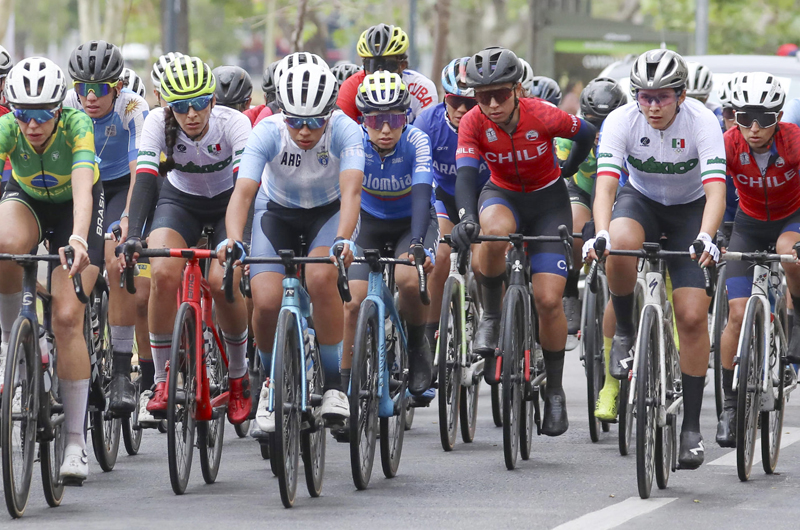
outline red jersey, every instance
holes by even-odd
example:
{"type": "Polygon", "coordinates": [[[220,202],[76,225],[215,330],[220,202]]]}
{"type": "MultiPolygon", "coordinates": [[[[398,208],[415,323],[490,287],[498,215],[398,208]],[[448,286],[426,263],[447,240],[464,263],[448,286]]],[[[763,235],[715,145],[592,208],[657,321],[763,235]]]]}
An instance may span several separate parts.
{"type": "Polygon", "coordinates": [[[739,207],[748,215],[761,221],[779,220],[789,216],[800,208],[800,179],[797,174],[800,163],[800,127],[792,123],[780,122],[770,147],[766,170],[762,170],[737,126],[732,128],[724,134],[727,171],[728,175],[733,181],[739,196],[739,207]]]}
{"type": "Polygon", "coordinates": [[[248,109],[242,112],[246,116],[247,116],[250,121],[252,126],[255,126],[257,117],[259,116],[259,113],[267,106],[262,104],[248,109]]]}
{"type": "Polygon", "coordinates": [[[538,98],[521,98],[519,102],[520,118],[513,134],[509,135],[482,113],[478,105],[463,116],[459,124],[456,160],[457,167],[468,166],[478,168],[483,156],[491,172],[491,181],[502,188],[514,191],[530,192],[544,188],[560,178],[561,173],[554,150],[554,138],[573,138],[581,128],[581,120],[538,98]]]}

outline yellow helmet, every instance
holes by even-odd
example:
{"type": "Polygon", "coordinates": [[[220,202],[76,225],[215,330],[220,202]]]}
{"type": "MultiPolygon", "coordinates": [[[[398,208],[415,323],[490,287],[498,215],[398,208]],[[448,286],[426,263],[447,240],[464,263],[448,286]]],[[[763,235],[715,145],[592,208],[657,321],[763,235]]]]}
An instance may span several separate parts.
{"type": "Polygon", "coordinates": [[[379,24],[369,28],[362,33],[357,44],[357,52],[360,57],[365,58],[388,56],[403,55],[407,52],[409,45],[409,40],[407,35],[400,27],[384,24],[379,24]]]}
{"type": "Polygon", "coordinates": [[[214,95],[216,82],[211,70],[202,60],[196,57],[182,56],[170,62],[161,79],[160,92],[163,99],[168,102],[206,95],[214,95]]]}

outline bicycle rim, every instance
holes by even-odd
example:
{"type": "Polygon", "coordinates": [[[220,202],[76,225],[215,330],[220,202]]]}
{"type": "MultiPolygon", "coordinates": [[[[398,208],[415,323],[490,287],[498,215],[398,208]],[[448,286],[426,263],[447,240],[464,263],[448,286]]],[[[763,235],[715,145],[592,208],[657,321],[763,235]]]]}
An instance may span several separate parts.
{"type": "Polygon", "coordinates": [[[714,303],[714,323],[712,343],[715,401],[717,419],[721,415],[723,406],[724,396],[722,385],[721,344],[721,337],[728,320],[728,301],[725,281],[727,276],[726,271],[728,266],[722,266],[718,268],[718,279],[714,303]]]}
{"type": "Polygon", "coordinates": [[[659,344],[658,331],[659,322],[655,309],[649,305],[645,310],[640,324],[637,348],[638,361],[637,374],[637,398],[635,403],[637,428],[636,439],[637,479],[639,494],[642,499],[647,499],[650,495],[655,467],[655,443],[657,424],[657,408],[661,401],[660,396],[658,353],[659,344]]]}
{"type": "Polygon", "coordinates": [[[378,406],[377,390],[378,380],[378,311],[373,301],[367,299],[361,306],[355,338],[353,361],[351,374],[350,409],[350,447],[351,469],[355,486],[360,490],[366,489],[371,478],[377,434],[378,406]]]}
{"type": "Polygon", "coordinates": [[[448,278],[444,292],[449,294],[447,303],[443,303],[439,324],[438,364],[439,380],[438,398],[439,404],[439,428],[442,447],[445,451],[450,451],[454,448],[458,427],[460,401],[461,397],[461,352],[462,342],[460,320],[461,316],[460,287],[455,278],[448,278]]]}
{"type": "Polygon", "coordinates": [[[55,414],[51,412],[52,403],[58,402],[58,377],[51,365],[51,388],[50,392],[43,395],[49,402],[42,409],[42,413],[48,415],[53,426],[52,439],[48,441],[41,441],[39,445],[42,483],[45,499],[49,506],[54,507],[59,506],[63,498],[64,486],[60,481],[60,468],[63,461],[66,438],[63,426],[63,414],[55,414]]]}
{"type": "Polygon", "coordinates": [[[520,369],[520,361],[523,357],[525,316],[523,300],[518,292],[506,293],[506,299],[501,327],[503,331],[502,344],[503,400],[503,436],[504,456],[506,467],[510,470],[515,468],[519,450],[523,389],[524,384],[522,371],[520,369]]]}
{"type": "Polygon", "coordinates": [[[122,420],[109,415],[107,409],[109,401],[111,380],[113,376],[113,352],[111,344],[111,331],[107,316],[108,306],[108,294],[103,290],[99,295],[95,292],[92,296],[92,305],[87,307],[85,318],[89,317],[88,326],[91,334],[98,333],[97,340],[87,339],[87,347],[93,347],[98,346],[95,356],[97,364],[97,372],[100,379],[100,386],[106,397],[106,410],[92,410],[90,415],[91,435],[94,453],[101,468],[105,473],[114,469],[117,458],[119,446],[122,420]],[[92,325],[92,314],[97,315],[98,328],[94,329],[92,325]]]}
{"type": "Polygon", "coordinates": [[[737,472],[741,481],[748,481],[752,466],[755,450],[755,442],[757,433],[760,404],[760,365],[762,357],[762,339],[764,331],[763,320],[760,304],[750,303],[748,308],[742,329],[742,337],[740,343],[743,349],[738,352],[739,364],[736,447],[737,457],[737,472]]]}
{"type": "Polygon", "coordinates": [[[168,452],[168,460],[171,484],[174,492],[179,495],[184,493],[190,476],[195,439],[196,422],[193,414],[196,389],[196,377],[195,360],[199,354],[196,339],[196,323],[194,310],[188,303],[184,303],[179,308],[172,340],[168,384],[167,430],[168,452]]]}
{"type": "MultiPolygon", "coordinates": [[[[317,497],[321,494],[325,465],[326,442],[325,429],[320,419],[321,411],[321,406],[308,409],[308,427],[301,432],[301,450],[307,489],[311,497],[317,497]]],[[[313,375],[307,382],[309,395],[313,394],[320,395],[324,394],[324,381],[321,362],[318,345],[313,351],[313,364],[314,368],[313,375]]]]}
{"type": "Polygon", "coordinates": [[[289,311],[282,311],[279,317],[276,338],[277,349],[274,353],[274,404],[275,432],[271,437],[272,442],[271,459],[276,464],[281,500],[286,508],[292,507],[296,496],[300,446],[300,388],[298,359],[302,358],[298,335],[297,322],[293,313],[289,311]]]}
{"type": "MultiPolygon", "coordinates": [[[[224,413],[220,410],[217,418],[204,422],[197,422],[197,428],[198,446],[200,458],[201,470],[204,480],[208,485],[215,482],[220,466],[226,419],[224,413]]],[[[208,375],[209,397],[212,400],[222,394],[226,368],[215,341],[212,341],[210,350],[206,356],[205,362],[208,375]]]]}
{"type": "Polygon", "coordinates": [[[382,470],[386,478],[392,478],[396,476],[402,453],[408,401],[406,397],[408,365],[407,349],[400,339],[399,334],[396,330],[392,333],[393,341],[387,341],[385,346],[386,356],[386,366],[389,371],[389,387],[385,388],[394,405],[394,416],[380,418],[380,449],[382,470]]]}
{"type": "MultiPolygon", "coordinates": [[[[482,376],[482,372],[473,370],[471,380],[467,386],[462,386],[460,402],[460,416],[462,440],[466,443],[471,443],[474,439],[476,427],[479,395],[482,376]]],[[[477,314],[479,309],[475,300],[476,295],[474,288],[468,280],[468,295],[465,315],[466,323],[465,335],[463,339],[467,345],[467,353],[468,359],[473,366],[480,358],[472,352],[472,342],[477,314]]]]}
{"type": "Polygon", "coordinates": [[[587,406],[590,438],[592,442],[598,442],[601,423],[594,415],[595,407],[602,384],[601,380],[604,379],[602,372],[603,367],[602,334],[602,315],[598,327],[596,305],[599,297],[589,289],[584,289],[584,309],[583,313],[584,325],[582,330],[583,350],[587,388],[587,406]],[[600,340],[598,341],[597,333],[600,333],[600,340]]]}
{"type": "MultiPolygon", "coordinates": [[[[656,441],[655,452],[656,466],[655,470],[656,482],[659,489],[665,489],[668,484],[669,477],[671,470],[674,450],[673,445],[675,435],[673,426],[672,417],[668,417],[665,426],[656,428],[656,441]]],[[[666,409],[672,404],[675,395],[674,382],[680,373],[679,364],[672,362],[678,352],[669,351],[665,368],[665,377],[668,396],[661,396],[666,409]]]]}
{"type": "Polygon", "coordinates": [[[122,433],[123,443],[126,451],[129,456],[137,455],[141,444],[142,430],[138,426],[139,405],[140,391],[140,382],[138,378],[134,383],[136,390],[136,409],[130,414],[128,418],[122,420],[122,433]]]}

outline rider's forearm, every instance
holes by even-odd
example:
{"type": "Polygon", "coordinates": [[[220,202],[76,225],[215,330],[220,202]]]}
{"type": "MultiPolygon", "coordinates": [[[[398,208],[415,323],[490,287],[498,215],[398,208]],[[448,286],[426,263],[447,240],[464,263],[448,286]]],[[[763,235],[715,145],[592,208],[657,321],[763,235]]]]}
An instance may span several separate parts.
{"type": "Polygon", "coordinates": [[[137,162],[135,160],[129,163],[130,171],[130,181],[129,188],[127,196],[125,209],[124,212],[129,212],[130,205],[134,187],[136,179],[136,170],[137,162]]]}
{"type": "Polygon", "coordinates": [[[455,199],[460,218],[469,217],[477,221],[478,218],[476,194],[479,172],[478,167],[466,166],[458,167],[455,191],[455,199]]]}
{"type": "MultiPolygon", "coordinates": [[[[241,178],[237,181],[226,212],[225,224],[228,238],[237,241],[242,241],[244,231],[252,202],[261,184],[251,179],[241,178]]],[[[254,227],[254,230],[260,228],[254,227]]]]}
{"type": "Polygon", "coordinates": [[[727,191],[726,184],[722,182],[710,182],[703,185],[706,195],[706,203],[704,209],[700,232],[703,232],[713,237],[718,229],[724,217],[726,206],[726,197],[727,191]]]}
{"type": "Polygon", "coordinates": [[[86,168],[77,168],[72,173],[73,211],[73,234],[87,240],[91,224],[93,204],[93,197],[92,192],[94,176],[93,170],[86,168]]]}
{"type": "Polygon", "coordinates": [[[157,176],[148,172],[139,171],[133,178],[129,192],[129,222],[128,237],[141,237],[143,226],[153,202],[157,197],[158,190],[156,180],[157,176]]]}
{"type": "Polygon", "coordinates": [[[339,225],[337,231],[337,237],[342,237],[349,240],[352,237],[357,225],[360,213],[361,193],[363,178],[363,172],[356,169],[349,169],[341,172],[340,177],[340,186],[341,200],[339,225]]]}
{"type": "Polygon", "coordinates": [[[609,176],[598,176],[596,180],[595,189],[595,197],[592,211],[595,224],[595,233],[604,230],[608,231],[610,224],[613,205],[615,201],[617,189],[619,185],[619,179],[609,176]]]}

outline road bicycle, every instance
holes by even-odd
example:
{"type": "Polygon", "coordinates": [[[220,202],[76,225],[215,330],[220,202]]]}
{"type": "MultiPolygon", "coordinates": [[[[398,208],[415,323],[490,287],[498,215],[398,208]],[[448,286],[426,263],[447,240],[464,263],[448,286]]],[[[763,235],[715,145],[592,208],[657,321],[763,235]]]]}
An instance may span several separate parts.
{"type": "MultiPolygon", "coordinates": [[[[715,268],[716,284],[711,308],[709,332],[711,348],[710,364],[713,374],[716,413],[718,419],[722,412],[724,399],[724,394],[722,385],[721,350],[721,340],[722,334],[727,324],[728,314],[728,301],[726,284],[727,276],[726,260],[721,260],[715,268]]],[[[729,243],[725,233],[729,234],[732,229],[733,222],[726,222],[721,230],[717,232],[717,241],[719,248],[726,248],[729,243]]]]}

